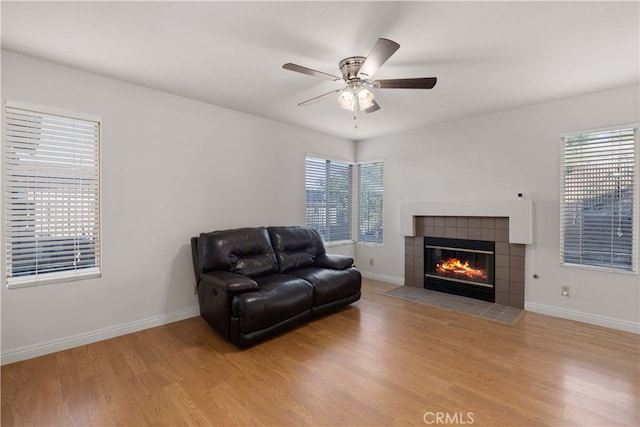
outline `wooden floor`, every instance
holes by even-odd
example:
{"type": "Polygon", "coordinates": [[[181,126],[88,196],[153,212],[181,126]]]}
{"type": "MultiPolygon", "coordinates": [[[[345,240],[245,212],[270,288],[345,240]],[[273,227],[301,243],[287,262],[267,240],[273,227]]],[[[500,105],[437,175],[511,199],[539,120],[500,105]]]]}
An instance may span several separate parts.
{"type": "Polygon", "coordinates": [[[200,317],[5,366],[1,370],[1,426],[28,425],[176,425],[296,425],[418,426],[423,425],[525,426],[544,425],[639,426],[639,336],[527,312],[515,327],[381,295],[394,286],[366,279],[362,299],[348,308],[317,320],[243,352],[223,341],[200,317]]]}

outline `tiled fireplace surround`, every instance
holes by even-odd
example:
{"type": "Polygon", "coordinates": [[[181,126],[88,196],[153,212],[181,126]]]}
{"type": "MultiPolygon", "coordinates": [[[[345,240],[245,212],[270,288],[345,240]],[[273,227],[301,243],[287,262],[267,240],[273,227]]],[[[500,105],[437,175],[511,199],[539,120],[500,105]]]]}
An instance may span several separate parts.
{"type": "Polygon", "coordinates": [[[495,241],[495,303],[524,309],[525,244],[509,243],[509,217],[451,216],[413,216],[414,222],[415,236],[405,236],[405,285],[422,288],[424,284],[424,237],[440,237],[479,240],[495,241]]]}

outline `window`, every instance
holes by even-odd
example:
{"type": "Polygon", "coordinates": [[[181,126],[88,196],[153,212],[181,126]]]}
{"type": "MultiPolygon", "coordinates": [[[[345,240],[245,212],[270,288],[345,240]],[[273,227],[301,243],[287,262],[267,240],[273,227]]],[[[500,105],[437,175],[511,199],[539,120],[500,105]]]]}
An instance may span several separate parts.
{"type": "Polygon", "coordinates": [[[383,243],[383,161],[376,161],[375,162],[359,163],[357,167],[358,199],[357,240],[363,242],[381,244],[383,243]]]}
{"type": "Polygon", "coordinates": [[[352,185],[353,165],[348,163],[310,157],[306,157],[306,225],[318,230],[326,242],[342,241],[351,239],[352,197],[352,185]]]}
{"type": "Polygon", "coordinates": [[[567,135],[563,137],[561,212],[561,265],[587,266],[616,271],[637,272],[638,262],[638,219],[637,157],[638,153],[637,128],[626,128],[567,135]]]}
{"type": "Polygon", "coordinates": [[[100,121],[80,114],[67,114],[39,107],[8,103],[5,110],[5,141],[3,149],[3,192],[4,226],[7,287],[16,287],[73,280],[100,276],[100,121]]]}

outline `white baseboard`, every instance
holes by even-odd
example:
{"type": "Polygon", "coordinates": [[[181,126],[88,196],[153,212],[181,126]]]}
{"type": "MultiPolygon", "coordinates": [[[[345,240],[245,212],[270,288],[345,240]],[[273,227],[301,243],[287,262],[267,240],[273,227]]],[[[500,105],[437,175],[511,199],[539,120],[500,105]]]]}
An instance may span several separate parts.
{"type": "Polygon", "coordinates": [[[374,273],[364,271],[360,270],[362,277],[374,280],[377,280],[393,284],[400,285],[404,285],[404,278],[400,278],[392,276],[385,275],[374,273]]]}
{"type": "Polygon", "coordinates": [[[68,349],[143,330],[167,324],[186,319],[199,316],[199,307],[189,309],[160,315],[132,322],[63,338],[15,349],[1,352],[1,365],[17,362],[68,349]]]}
{"type": "Polygon", "coordinates": [[[551,306],[540,304],[525,302],[525,310],[541,314],[568,319],[609,328],[637,334],[640,334],[640,323],[633,322],[614,318],[587,313],[571,310],[563,309],[551,306]]]}

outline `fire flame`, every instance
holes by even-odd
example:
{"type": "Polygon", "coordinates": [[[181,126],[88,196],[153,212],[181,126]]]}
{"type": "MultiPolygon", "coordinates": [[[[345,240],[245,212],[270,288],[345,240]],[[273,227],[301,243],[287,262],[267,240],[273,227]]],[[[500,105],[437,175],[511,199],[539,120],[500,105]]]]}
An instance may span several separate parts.
{"type": "Polygon", "coordinates": [[[475,280],[487,280],[487,274],[484,270],[480,269],[476,269],[470,266],[468,261],[463,262],[456,258],[451,258],[441,263],[436,265],[436,271],[440,273],[447,274],[455,273],[456,274],[465,276],[467,278],[475,280]]]}

